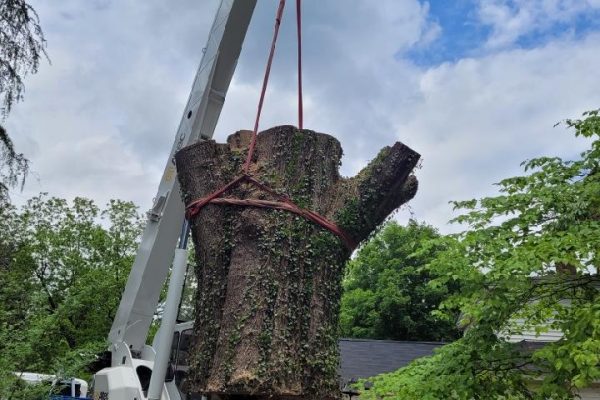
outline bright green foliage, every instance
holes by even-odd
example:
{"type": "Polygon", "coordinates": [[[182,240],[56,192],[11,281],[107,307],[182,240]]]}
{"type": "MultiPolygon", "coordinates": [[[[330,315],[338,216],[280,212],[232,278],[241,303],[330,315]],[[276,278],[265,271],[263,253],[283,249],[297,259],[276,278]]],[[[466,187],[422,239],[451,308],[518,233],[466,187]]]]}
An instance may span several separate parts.
{"type": "Polygon", "coordinates": [[[446,298],[456,285],[440,285],[433,287],[427,284],[432,278],[431,273],[423,270],[423,266],[430,262],[442,248],[432,241],[440,236],[433,227],[412,221],[405,227],[394,222],[387,223],[382,230],[360,249],[355,259],[349,262],[347,275],[344,282],[341,312],[341,334],[345,337],[403,340],[452,340],[459,336],[456,327],[456,315],[449,318],[433,315],[432,311],[437,308],[442,300],[446,298]]]}
{"type": "Polygon", "coordinates": [[[500,196],[453,203],[465,212],[454,221],[468,225],[470,229],[456,236],[443,239],[447,247],[429,266],[429,270],[438,277],[431,283],[432,287],[460,284],[462,290],[443,303],[443,312],[461,312],[461,324],[469,329],[464,337],[444,347],[432,357],[418,361],[400,371],[375,378],[375,387],[360,398],[438,399],[572,399],[576,390],[600,379],[600,287],[597,268],[600,264],[600,118],[597,111],[585,113],[583,120],[567,120],[566,125],[574,130],[576,135],[585,137],[591,145],[577,160],[567,161],[553,157],[541,157],[523,163],[527,175],[505,179],[499,183],[500,196]],[[521,346],[507,342],[508,336],[528,331],[541,333],[551,328],[563,330],[565,338],[542,348],[526,350],[521,346]]]}
{"type": "Polygon", "coordinates": [[[71,204],[64,200],[41,195],[32,199],[20,210],[10,207],[0,210],[0,397],[5,398],[6,391],[13,387],[10,377],[11,371],[31,371],[41,373],[56,373],[68,375],[86,376],[83,368],[92,355],[106,347],[105,341],[109,330],[134,257],[141,228],[141,220],[134,205],[128,202],[112,201],[101,211],[91,200],[76,198],[71,204]]]}

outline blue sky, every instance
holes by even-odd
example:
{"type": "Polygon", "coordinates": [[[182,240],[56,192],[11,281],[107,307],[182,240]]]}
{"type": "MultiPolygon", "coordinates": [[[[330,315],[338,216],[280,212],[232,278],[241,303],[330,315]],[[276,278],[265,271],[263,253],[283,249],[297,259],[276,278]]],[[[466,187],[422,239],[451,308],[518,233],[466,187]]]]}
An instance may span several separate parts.
{"type": "Polygon", "coordinates": [[[418,65],[424,67],[433,66],[445,62],[454,62],[462,58],[476,55],[484,45],[491,31],[489,27],[478,22],[475,15],[476,5],[472,0],[455,0],[449,8],[448,1],[440,0],[429,1],[429,18],[440,27],[441,32],[429,45],[416,47],[405,52],[397,54],[397,57],[407,57],[418,65]]]}
{"type": "MultiPolygon", "coordinates": [[[[398,58],[407,57],[416,64],[423,67],[430,67],[446,62],[455,62],[466,57],[479,57],[489,52],[490,48],[486,45],[495,33],[494,27],[504,21],[496,21],[482,18],[482,10],[487,5],[494,5],[505,12],[515,20],[523,10],[523,2],[515,1],[495,1],[489,2],[473,0],[457,0],[450,2],[443,0],[431,0],[427,2],[429,9],[429,19],[439,26],[441,32],[432,42],[425,46],[418,46],[397,54],[398,58]]],[[[571,8],[571,2],[545,2],[556,4],[558,15],[539,15],[547,20],[543,22],[533,22],[504,47],[516,47],[526,49],[531,49],[539,47],[565,36],[569,36],[576,39],[581,39],[590,33],[600,30],[600,9],[590,4],[569,12],[564,10],[571,8]]],[[[544,2],[531,1],[530,4],[538,3],[542,7],[544,2]]]]}
{"type": "MultiPolygon", "coordinates": [[[[422,167],[417,173],[421,188],[413,201],[396,215],[401,222],[412,216],[438,226],[444,233],[457,229],[445,223],[454,216],[449,202],[495,194],[494,182],[519,173],[521,160],[542,155],[574,156],[586,145],[554,123],[600,105],[600,0],[457,0],[453,1],[383,0],[304,0],[304,63],[305,127],[337,136],[345,151],[341,173],[354,176],[383,147],[400,140],[423,155],[422,167]]],[[[143,211],[150,207],[197,68],[218,1],[108,0],[32,0],[45,32],[52,64],[43,64],[38,74],[27,78],[25,100],[16,106],[5,123],[18,148],[31,159],[33,173],[23,192],[14,191],[11,198],[20,205],[41,191],[67,198],[85,196],[102,205],[112,198],[134,201],[143,211]]],[[[251,127],[272,31],[277,0],[259,0],[214,138],[221,142],[234,131],[251,127]]],[[[296,122],[294,2],[288,1],[262,120],[261,128],[296,122]]]]}

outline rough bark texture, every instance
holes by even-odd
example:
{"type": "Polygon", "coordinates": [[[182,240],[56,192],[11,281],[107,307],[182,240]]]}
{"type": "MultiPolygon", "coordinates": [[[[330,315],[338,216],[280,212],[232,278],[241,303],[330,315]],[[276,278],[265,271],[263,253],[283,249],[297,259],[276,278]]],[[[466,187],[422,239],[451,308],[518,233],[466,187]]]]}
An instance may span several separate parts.
{"type": "MultiPolygon", "coordinates": [[[[223,396],[246,395],[269,398],[333,399],[339,397],[337,331],[343,269],[351,253],[336,236],[311,222],[288,212],[257,208],[208,204],[191,223],[196,252],[198,285],[196,309],[195,336],[187,382],[189,391],[223,396]]],[[[285,193],[300,206],[316,211],[339,225],[357,242],[363,241],[392,211],[416,195],[417,181],[411,173],[419,158],[418,154],[400,143],[384,148],[366,168],[353,178],[341,178],[338,172],[342,151],[339,142],[331,136],[288,126],[281,126],[259,133],[250,173],[279,193],[285,193]]],[[[250,131],[240,131],[230,136],[225,144],[203,141],[183,149],[175,156],[185,204],[207,195],[234,179],[240,172],[251,136],[250,131]]],[[[254,187],[243,185],[223,197],[275,199],[254,187]]]]}

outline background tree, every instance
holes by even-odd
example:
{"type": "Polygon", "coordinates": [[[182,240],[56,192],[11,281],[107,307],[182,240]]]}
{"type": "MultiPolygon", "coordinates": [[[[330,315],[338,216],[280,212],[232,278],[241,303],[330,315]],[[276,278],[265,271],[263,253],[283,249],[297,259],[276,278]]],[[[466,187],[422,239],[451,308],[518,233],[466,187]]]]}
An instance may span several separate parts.
{"type": "Polygon", "coordinates": [[[400,340],[428,340],[435,341],[456,339],[460,334],[456,326],[456,315],[452,319],[431,314],[449,294],[455,291],[456,285],[450,288],[445,285],[432,287],[427,284],[432,278],[431,273],[422,268],[431,261],[442,248],[432,241],[440,236],[434,227],[411,220],[405,228],[394,221],[387,223],[380,232],[360,248],[356,257],[350,261],[344,283],[344,293],[342,299],[340,323],[342,337],[400,340]]]}
{"type": "Polygon", "coordinates": [[[598,111],[586,112],[582,120],[567,120],[566,125],[574,130],[576,136],[588,138],[591,146],[576,160],[568,161],[555,157],[541,157],[522,163],[528,174],[503,180],[499,183],[500,195],[479,200],[456,202],[455,206],[466,211],[455,220],[468,225],[470,229],[452,238],[443,238],[447,246],[429,266],[430,271],[439,276],[432,283],[433,287],[459,282],[461,290],[443,303],[445,311],[461,310],[463,324],[470,326],[464,337],[442,348],[432,357],[420,360],[394,373],[375,378],[375,389],[365,393],[364,398],[451,399],[571,399],[578,388],[585,387],[600,378],[600,285],[598,277],[600,258],[600,120],[598,111]],[[507,337],[527,331],[543,332],[549,329],[558,329],[564,333],[563,338],[536,350],[508,342],[507,337]],[[529,385],[534,378],[538,379],[536,385],[529,385]]]}
{"type": "Polygon", "coordinates": [[[141,219],[132,203],[113,200],[101,211],[91,200],[76,198],[70,205],[66,200],[39,196],[32,199],[20,210],[10,206],[0,210],[0,247],[5,250],[0,269],[0,398],[7,398],[5,390],[12,390],[14,381],[13,371],[33,371],[43,373],[55,373],[86,377],[85,366],[93,355],[106,348],[106,339],[132,264],[141,230],[141,219]]]}
{"type": "Polygon", "coordinates": [[[23,185],[27,174],[29,170],[29,162],[22,153],[17,153],[14,148],[12,141],[3,127],[0,124],[0,208],[8,202],[8,193],[9,189],[16,186],[20,183],[23,185]]]}
{"type": "Polygon", "coordinates": [[[45,48],[46,44],[36,11],[25,0],[0,0],[0,92],[3,96],[1,110],[3,117],[8,114],[15,103],[23,99],[25,76],[31,73],[35,74],[38,70],[40,58],[47,55],[45,48]]]}
{"type": "MultiPolygon", "coordinates": [[[[47,59],[46,42],[39,21],[39,17],[33,8],[23,0],[0,0],[0,94],[2,98],[0,102],[0,119],[4,120],[15,103],[23,99],[25,75],[37,73],[41,57],[44,55],[47,59]]],[[[28,171],[29,162],[24,155],[15,151],[13,143],[4,128],[0,124],[0,207],[6,202],[9,188],[16,186],[19,182],[23,183],[28,171]]]]}

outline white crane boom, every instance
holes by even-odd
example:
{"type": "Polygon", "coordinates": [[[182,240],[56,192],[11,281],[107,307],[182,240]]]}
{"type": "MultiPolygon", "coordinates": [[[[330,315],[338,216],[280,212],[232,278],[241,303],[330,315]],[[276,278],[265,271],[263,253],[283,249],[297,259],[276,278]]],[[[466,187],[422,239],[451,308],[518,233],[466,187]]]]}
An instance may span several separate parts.
{"type": "Polygon", "coordinates": [[[252,14],[257,0],[222,0],[210,32],[207,45],[203,50],[203,56],[167,162],[152,209],[148,213],[148,221],[117,312],[109,336],[113,354],[113,366],[120,363],[115,357],[115,350],[124,344],[135,353],[142,350],[159,300],[159,296],[172,262],[177,240],[184,220],[184,206],[181,199],[173,158],[176,151],[199,140],[212,138],[241,49],[252,14]]]}

